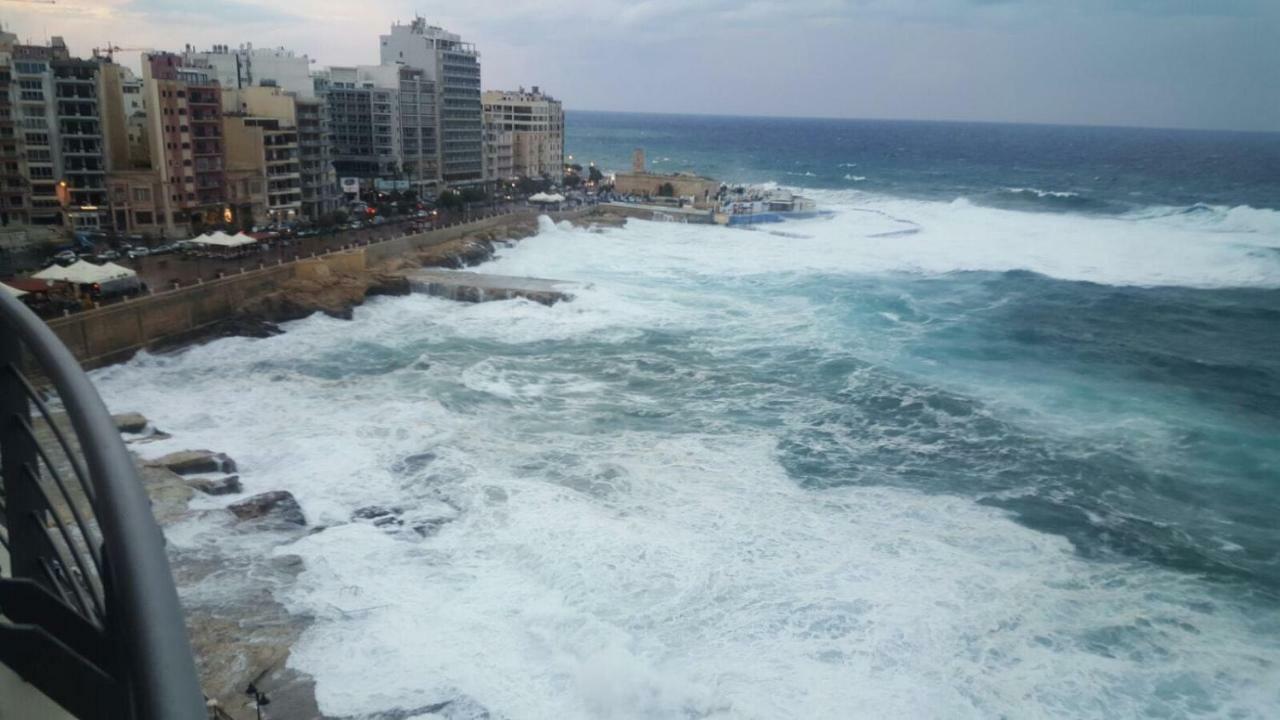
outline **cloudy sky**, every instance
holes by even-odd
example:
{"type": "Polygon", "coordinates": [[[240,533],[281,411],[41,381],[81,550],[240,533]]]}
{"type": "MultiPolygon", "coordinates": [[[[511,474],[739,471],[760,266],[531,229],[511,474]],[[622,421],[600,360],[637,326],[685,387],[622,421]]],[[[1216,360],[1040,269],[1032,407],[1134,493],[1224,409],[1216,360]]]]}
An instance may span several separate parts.
{"type": "Polygon", "coordinates": [[[79,55],[104,44],[162,49],[251,42],[258,46],[285,46],[310,55],[319,65],[377,63],[377,37],[395,19],[408,20],[416,11],[480,46],[487,89],[537,84],[562,98],[570,109],[770,115],[1017,121],[1280,131],[1280,0],[449,0],[59,0],[52,5],[0,0],[0,18],[8,29],[37,42],[60,33],[79,55]]]}

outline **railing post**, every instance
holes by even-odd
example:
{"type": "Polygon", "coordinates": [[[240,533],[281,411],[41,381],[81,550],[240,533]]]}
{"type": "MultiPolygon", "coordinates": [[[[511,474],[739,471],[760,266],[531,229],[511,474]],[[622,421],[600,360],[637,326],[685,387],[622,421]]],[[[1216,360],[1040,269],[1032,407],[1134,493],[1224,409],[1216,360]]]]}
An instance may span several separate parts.
{"type": "Polygon", "coordinates": [[[6,505],[5,527],[8,534],[9,572],[10,577],[25,577],[41,582],[38,549],[44,545],[44,538],[39,536],[40,526],[32,519],[28,520],[22,516],[38,505],[33,496],[37,491],[21,478],[23,466],[37,468],[36,448],[21,429],[22,421],[29,421],[29,403],[19,375],[23,362],[22,347],[17,330],[0,321],[3,334],[0,338],[0,476],[3,480],[4,497],[6,505]]]}

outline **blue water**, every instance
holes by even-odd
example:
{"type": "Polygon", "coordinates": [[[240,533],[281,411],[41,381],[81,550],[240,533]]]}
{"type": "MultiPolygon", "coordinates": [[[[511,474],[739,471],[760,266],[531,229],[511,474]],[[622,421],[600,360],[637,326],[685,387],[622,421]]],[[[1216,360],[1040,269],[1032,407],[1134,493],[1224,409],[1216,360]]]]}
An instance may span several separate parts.
{"type": "Polygon", "coordinates": [[[653,172],[695,172],[733,182],[776,182],[814,188],[847,188],[919,198],[950,200],[962,196],[990,206],[1020,209],[1115,213],[1151,206],[1243,205],[1280,210],[1280,134],[1039,125],[661,115],[575,111],[567,113],[566,152],[582,165],[595,161],[602,169],[623,170],[631,167],[631,149],[643,146],[653,172]],[[1061,194],[1039,196],[1034,190],[1061,194]]]}
{"type": "MultiPolygon", "coordinates": [[[[321,708],[332,717],[396,713],[449,701],[448,718],[1275,718],[1280,704],[1280,136],[1086,128],[569,114],[568,150],[579,162],[626,168],[632,146],[644,145],[654,169],[695,170],[732,182],[774,182],[803,189],[833,215],[754,230],[632,220],[622,228],[559,227],[544,218],[538,235],[506,248],[482,271],[568,280],[576,299],[549,307],[517,300],[468,305],[422,296],[372,299],[348,322],[320,316],[290,324],[280,337],[226,339],[174,356],[145,356],[94,375],[113,410],[140,410],[174,437],[145,447],[146,454],[206,446],[235,456],[246,491],[291,490],[317,531],[271,551],[303,557],[307,571],[277,597],[314,620],[289,662],[316,677],[321,708]],[[400,510],[402,523],[376,526],[351,514],[371,504],[400,510]]],[[[216,521],[199,519],[169,540],[193,552],[227,534],[216,521]]]]}

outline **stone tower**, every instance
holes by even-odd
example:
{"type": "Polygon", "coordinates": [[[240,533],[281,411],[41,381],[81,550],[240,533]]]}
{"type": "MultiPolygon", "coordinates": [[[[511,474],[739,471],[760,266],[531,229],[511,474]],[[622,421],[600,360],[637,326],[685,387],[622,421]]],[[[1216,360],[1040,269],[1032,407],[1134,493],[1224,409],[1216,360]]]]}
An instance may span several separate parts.
{"type": "Polygon", "coordinates": [[[635,148],[633,152],[633,165],[632,169],[633,173],[640,174],[646,172],[645,167],[645,153],[643,148],[635,148]]]}

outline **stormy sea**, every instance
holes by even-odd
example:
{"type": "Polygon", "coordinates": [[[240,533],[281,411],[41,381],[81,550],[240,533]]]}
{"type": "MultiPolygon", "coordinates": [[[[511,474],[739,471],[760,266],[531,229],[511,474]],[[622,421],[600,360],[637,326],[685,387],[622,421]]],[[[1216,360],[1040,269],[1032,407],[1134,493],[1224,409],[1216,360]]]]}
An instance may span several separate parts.
{"type": "MultiPolygon", "coordinates": [[[[370,299],[349,322],[316,314],[267,339],[229,338],[177,353],[144,355],[92,375],[113,410],[139,410],[176,438],[147,446],[146,453],[210,446],[237,459],[245,493],[291,490],[316,531],[264,551],[303,557],[304,571],[274,592],[290,611],[313,617],[288,662],[314,678],[321,709],[333,717],[433,706],[422,718],[1276,718],[1280,708],[1280,135],[1040,126],[659,116],[570,112],[566,152],[607,171],[629,167],[631,148],[643,145],[652,168],[798,188],[834,215],[749,230],[632,220],[623,227],[574,227],[542,219],[539,234],[506,248],[479,270],[570,282],[574,300],[549,307],[521,300],[468,304],[419,295],[370,299]],[[402,522],[378,524],[352,515],[364,506],[394,507],[402,522]]],[[[198,528],[170,540],[194,543],[198,528]]]]}

